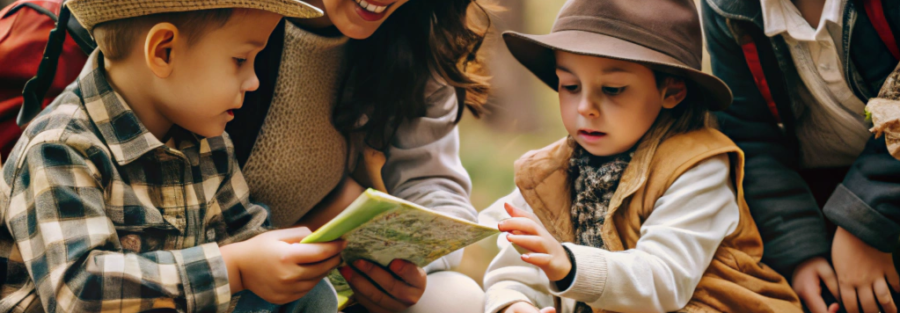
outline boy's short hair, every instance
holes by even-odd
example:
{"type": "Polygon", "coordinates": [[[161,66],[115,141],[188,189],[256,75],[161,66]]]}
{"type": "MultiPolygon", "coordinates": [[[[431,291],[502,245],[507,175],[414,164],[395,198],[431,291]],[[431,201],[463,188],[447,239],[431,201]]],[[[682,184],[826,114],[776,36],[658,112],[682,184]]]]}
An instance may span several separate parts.
{"type": "Polygon", "coordinates": [[[677,80],[684,81],[687,92],[686,98],[678,105],[675,108],[662,110],[657,120],[658,125],[666,122],[670,122],[672,126],[668,132],[669,136],[709,127],[716,127],[716,122],[711,112],[709,104],[703,95],[696,93],[701,90],[693,81],[679,76],[663,72],[657,70],[653,70],[658,88],[663,88],[667,78],[672,78],[677,80]]]}
{"type": "Polygon", "coordinates": [[[143,40],[142,34],[158,23],[166,22],[171,23],[178,28],[182,36],[186,36],[189,45],[195,43],[203,34],[212,29],[224,26],[228,22],[233,12],[232,8],[156,14],[112,21],[103,23],[96,26],[93,33],[99,49],[103,52],[104,57],[110,60],[120,60],[129,56],[136,40],[143,40]]]}

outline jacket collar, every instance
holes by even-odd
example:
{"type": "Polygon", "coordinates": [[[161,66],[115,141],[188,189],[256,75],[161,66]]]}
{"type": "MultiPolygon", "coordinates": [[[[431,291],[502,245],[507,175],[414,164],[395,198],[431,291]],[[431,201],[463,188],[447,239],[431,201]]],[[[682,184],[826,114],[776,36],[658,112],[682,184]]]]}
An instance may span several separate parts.
{"type": "MultiPolygon", "coordinates": [[[[568,173],[569,162],[576,144],[573,138],[568,137],[542,149],[530,152],[517,161],[515,167],[515,181],[526,200],[544,225],[554,225],[548,229],[554,237],[563,242],[572,242],[574,238],[570,212],[571,201],[543,201],[543,199],[569,199],[572,192],[571,187],[567,184],[544,184],[549,177],[557,173],[568,173]]],[[[609,222],[623,202],[646,184],[652,159],[658,147],[671,127],[670,123],[656,126],[641,139],[631,161],[622,176],[619,184],[610,202],[606,218],[609,222]]]]}
{"type": "Polygon", "coordinates": [[[754,23],[763,28],[763,23],[762,12],[760,0],[747,0],[743,1],[725,0],[701,0],[706,2],[715,12],[724,17],[730,19],[749,21],[754,23]]]}
{"type": "Polygon", "coordinates": [[[148,131],[121,96],[110,85],[105,74],[102,54],[98,48],[90,56],[78,79],[78,87],[81,92],[83,103],[91,121],[95,124],[107,146],[119,165],[125,165],[135,160],[148,152],[165,145],[148,131]]]}

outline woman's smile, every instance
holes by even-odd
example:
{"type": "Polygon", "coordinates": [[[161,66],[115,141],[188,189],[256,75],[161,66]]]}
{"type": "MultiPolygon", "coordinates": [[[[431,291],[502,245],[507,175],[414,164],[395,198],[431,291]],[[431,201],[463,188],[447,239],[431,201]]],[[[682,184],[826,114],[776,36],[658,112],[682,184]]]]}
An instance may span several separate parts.
{"type": "Polygon", "coordinates": [[[363,20],[370,21],[378,21],[386,16],[386,12],[394,3],[386,4],[377,3],[372,0],[353,0],[357,3],[356,11],[363,20]]]}

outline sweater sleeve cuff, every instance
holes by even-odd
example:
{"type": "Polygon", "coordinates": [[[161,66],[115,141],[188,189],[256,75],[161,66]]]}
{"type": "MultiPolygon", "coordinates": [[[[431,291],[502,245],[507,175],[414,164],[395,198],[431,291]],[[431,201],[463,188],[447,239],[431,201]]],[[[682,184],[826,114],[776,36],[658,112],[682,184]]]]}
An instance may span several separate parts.
{"type": "Polygon", "coordinates": [[[837,188],[824,207],[825,216],[837,225],[845,229],[867,244],[883,252],[893,252],[900,242],[900,226],[871,207],[845,186],[841,184],[837,188]]]}
{"type": "Polygon", "coordinates": [[[509,306],[517,302],[525,302],[534,305],[534,304],[525,294],[515,288],[521,285],[514,283],[509,283],[506,287],[503,283],[499,283],[488,289],[485,295],[485,313],[497,313],[509,306]]]}
{"type": "Polygon", "coordinates": [[[217,243],[208,243],[202,245],[182,250],[172,251],[178,267],[188,312],[227,312],[231,299],[231,291],[228,276],[227,269],[217,243]]]}
{"type": "Polygon", "coordinates": [[[554,282],[549,284],[550,293],[559,297],[573,299],[580,302],[589,303],[594,303],[599,299],[605,289],[605,285],[608,277],[607,266],[606,251],[601,249],[573,244],[574,243],[564,243],[564,247],[568,249],[574,257],[573,269],[576,271],[571,285],[566,290],[559,290],[554,282]]]}

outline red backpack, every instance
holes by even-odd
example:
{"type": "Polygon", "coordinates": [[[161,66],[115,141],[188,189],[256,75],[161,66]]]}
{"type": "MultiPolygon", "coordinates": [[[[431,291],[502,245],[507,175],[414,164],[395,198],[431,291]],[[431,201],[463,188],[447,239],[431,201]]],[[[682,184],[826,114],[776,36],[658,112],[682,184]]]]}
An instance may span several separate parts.
{"type": "MultiPolygon", "coordinates": [[[[95,47],[88,34],[75,19],[67,19],[66,25],[71,36],[67,36],[60,48],[59,66],[41,65],[45,48],[48,44],[49,34],[56,26],[63,0],[19,0],[0,11],[0,160],[5,160],[21,134],[23,130],[16,121],[24,102],[23,91],[27,82],[39,72],[39,66],[45,69],[45,82],[36,82],[37,93],[42,95],[36,105],[38,111],[47,105],[68,85],[75,80],[85,63],[88,55],[95,47]]],[[[22,123],[23,127],[34,116],[30,116],[22,123]]]]}

